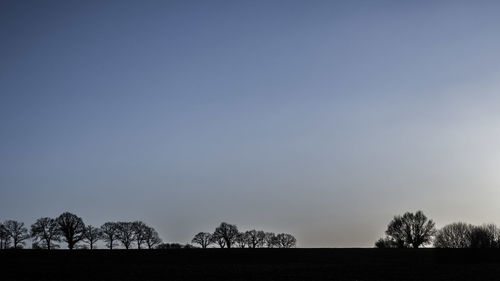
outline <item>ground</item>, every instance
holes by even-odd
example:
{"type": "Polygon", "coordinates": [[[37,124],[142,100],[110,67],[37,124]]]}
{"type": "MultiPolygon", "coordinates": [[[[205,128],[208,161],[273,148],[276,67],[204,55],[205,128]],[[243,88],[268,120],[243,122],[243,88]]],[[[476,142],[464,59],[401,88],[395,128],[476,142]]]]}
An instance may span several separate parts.
{"type": "Polygon", "coordinates": [[[0,250],[0,280],[35,280],[39,281],[76,280],[145,280],[149,281],[160,280],[500,280],[500,251],[496,249],[479,250],[397,249],[171,249],[167,250],[92,250],[78,250],[74,251],[62,250],[45,251],[41,250],[0,250]]]}

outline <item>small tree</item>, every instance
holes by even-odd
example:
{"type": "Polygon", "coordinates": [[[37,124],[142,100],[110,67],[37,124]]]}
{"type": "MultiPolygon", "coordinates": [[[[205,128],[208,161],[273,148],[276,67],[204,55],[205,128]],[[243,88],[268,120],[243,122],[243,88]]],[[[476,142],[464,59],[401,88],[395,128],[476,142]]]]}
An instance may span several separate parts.
{"type": "Polygon", "coordinates": [[[435,248],[470,248],[471,246],[472,231],[474,227],[472,225],[461,222],[449,224],[437,231],[434,243],[435,248]]]}
{"type": "Polygon", "coordinates": [[[89,245],[90,250],[93,250],[94,248],[94,244],[102,238],[102,232],[100,228],[97,228],[91,225],[87,225],[85,229],[85,232],[83,241],[89,245]]]}
{"type": "Polygon", "coordinates": [[[158,245],[163,242],[162,241],[157,232],[154,228],[148,226],[145,230],[145,233],[144,240],[149,249],[154,249],[156,245],[158,245]]]}
{"type": "Polygon", "coordinates": [[[111,251],[116,244],[115,241],[119,240],[118,239],[118,227],[117,223],[113,222],[105,222],[101,227],[102,238],[106,243],[106,245],[111,251]]]}
{"type": "Polygon", "coordinates": [[[235,225],[229,224],[225,222],[222,222],[219,227],[217,227],[213,235],[217,239],[221,238],[224,242],[224,243],[227,248],[231,248],[231,247],[234,243],[238,233],[238,229],[235,225]]]}
{"type": "Polygon", "coordinates": [[[67,243],[69,249],[72,250],[78,242],[84,239],[85,227],[82,219],[74,214],[66,212],[59,216],[56,220],[59,226],[59,229],[61,232],[65,242],[67,243]]]}
{"type": "Polygon", "coordinates": [[[24,223],[12,220],[9,220],[4,223],[4,226],[8,234],[8,235],[12,240],[12,244],[15,249],[22,248],[25,243],[24,240],[28,239],[29,237],[28,231],[26,227],[24,227],[24,223]]]}
{"type": "Polygon", "coordinates": [[[276,236],[278,247],[283,248],[290,248],[295,247],[296,243],[296,239],[293,235],[284,233],[281,233],[276,236]]]}
{"type": "Polygon", "coordinates": [[[133,243],[134,237],[133,224],[130,222],[118,222],[118,233],[117,238],[122,244],[125,248],[125,249],[129,249],[132,243],[133,243]]]}
{"type": "Polygon", "coordinates": [[[381,238],[375,242],[375,247],[380,248],[396,248],[398,247],[397,243],[394,242],[391,238],[385,237],[386,238],[381,238]]]}
{"type": "Polygon", "coordinates": [[[191,242],[191,243],[198,244],[204,249],[208,247],[209,245],[213,243],[212,236],[212,234],[205,232],[199,232],[199,233],[195,235],[191,242]]]}
{"type": "Polygon", "coordinates": [[[31,237],[33,237],[35,242],[38,247],[50,250],[59,246],[54,242],[61,242],[61,232],[58,224],[56,220],[52,218],[47,217],[43,217],[38,219],[35,223],[31,225],[31,237]]]}
{"type": "Polygon", "coordinates": [[[481,226],[476,226],[472,227],[471,234],[470,233],[471,239],[471,248],[495,248],[499,246],[500,238],[499,229],[493,224],[485,224],[481,226]]]}
{"type": "Polygon", "coordinates": [[[386,235],[400,248],[409,247],[417,248],[423,245],[431,243],[432,236],[435,234],[435,225],[433,221],[428,219],[421,210],[414,213],[407,212],[402,216],[395,216],[391,222],[390,222],[386,231],[386,235]]]}

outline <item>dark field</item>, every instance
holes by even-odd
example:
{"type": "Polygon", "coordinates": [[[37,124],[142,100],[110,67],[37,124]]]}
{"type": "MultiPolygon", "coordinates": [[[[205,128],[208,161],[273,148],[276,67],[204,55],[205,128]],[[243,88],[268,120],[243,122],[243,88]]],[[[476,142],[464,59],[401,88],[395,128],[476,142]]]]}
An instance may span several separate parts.
{"type": "Polygon", "coordinates": [[[385,249],[202,249],[173,250],[112,250],[83,250],[70,252],[66,250],[46,251],[36,250],[0,251],[0,275],[2,280],[186,280],[500,280],[500,250],[487,250],[385,249]]]}

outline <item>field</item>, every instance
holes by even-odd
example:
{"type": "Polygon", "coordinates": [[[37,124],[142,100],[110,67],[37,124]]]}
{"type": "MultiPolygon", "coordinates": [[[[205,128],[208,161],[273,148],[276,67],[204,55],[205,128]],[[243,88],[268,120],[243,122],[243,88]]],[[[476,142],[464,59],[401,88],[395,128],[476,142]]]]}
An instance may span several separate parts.
{"type": "Polygon", "coordinates": [[[0,275],[2,280],[93,280],[232,280],[500,280],[500,251],[494,250],[381,249],[205,249],[172,249],[170,250],[112,250],[82,250],[72,251],[62,250],[48,251],[38,250],[0,251],[0,275]]]}

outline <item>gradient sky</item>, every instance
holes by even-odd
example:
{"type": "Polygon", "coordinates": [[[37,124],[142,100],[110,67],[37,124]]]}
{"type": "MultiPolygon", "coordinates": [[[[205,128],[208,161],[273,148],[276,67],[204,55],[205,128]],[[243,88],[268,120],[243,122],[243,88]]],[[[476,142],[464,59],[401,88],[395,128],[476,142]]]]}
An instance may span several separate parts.
{"type": "Polygon", "coordinates": [[[254,228],[295,234],[299,247],[371,247],[394,214],[421,209],[440,226],[453,221],[500,223],[500,4],[496,1],[42,1],[0,1],[0,220],[17,219],[29,225],[38,218],[70,211],[82,217],[87,224],[100,225],[106,221],[141,219],[157,229],[164,241],[186,243],[199,231],[212,231],[221,220],[236,224],[243,230],[254,228]]]}

